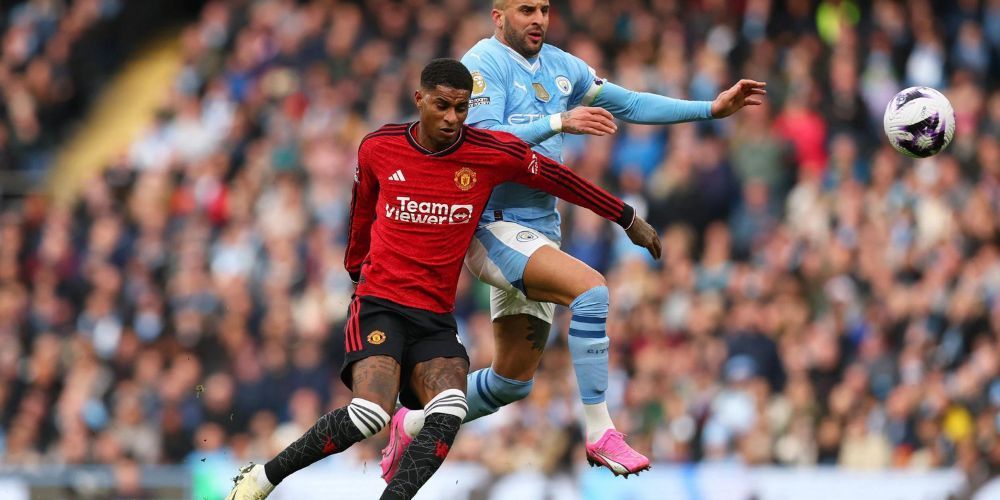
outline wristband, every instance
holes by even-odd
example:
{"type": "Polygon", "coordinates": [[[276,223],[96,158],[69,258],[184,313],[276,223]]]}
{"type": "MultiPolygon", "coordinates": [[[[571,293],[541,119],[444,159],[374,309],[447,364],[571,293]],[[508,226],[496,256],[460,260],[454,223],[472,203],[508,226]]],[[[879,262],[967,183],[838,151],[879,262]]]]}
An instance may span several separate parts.
{"type": "Polygon", "coordinates": [[[636,212],[634,208],[626,203],[623,203],[622,213],[619,217],[616,222],[626,231],[630,229],[634,223],[636,215],[636,212]]]}
{"type": "Polygon", "coordinates": [[[551,130],[555,132],[562,132],[562,124],[561,113],[557,113],[550,115],[549,120],[551,130]]]}

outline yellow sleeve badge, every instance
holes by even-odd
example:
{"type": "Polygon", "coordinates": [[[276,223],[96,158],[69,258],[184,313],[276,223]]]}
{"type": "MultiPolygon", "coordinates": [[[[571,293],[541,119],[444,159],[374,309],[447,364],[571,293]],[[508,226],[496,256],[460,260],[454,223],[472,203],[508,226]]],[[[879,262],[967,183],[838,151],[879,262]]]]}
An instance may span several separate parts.
{"type": "Polygon", "coordinates": [[[485,92],[486,88],[486,84],[485,80],[482,75],[479,71],[472,71],[471,74],[473,81],[472,95],[475,96],[480,95],[485,92]]]}

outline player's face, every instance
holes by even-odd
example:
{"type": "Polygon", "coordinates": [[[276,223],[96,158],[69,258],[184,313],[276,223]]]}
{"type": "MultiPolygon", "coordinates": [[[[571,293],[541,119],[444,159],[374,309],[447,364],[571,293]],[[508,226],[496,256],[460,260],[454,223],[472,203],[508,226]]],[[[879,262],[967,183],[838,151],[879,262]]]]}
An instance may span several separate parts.
{"type": "Polygon", "coordinates": [[[422,88],[415,93],[415,99],[420,115],[420,135],[424,136],[431,141],[433,146],[446,146],[451,144],[457,139],[458,134],[468,115],[468,106],[471,95],[470,91],[438,85],[435,89],[422,88]]]}
{"type": "Polygon", "coordinates": [[[502,29],[503,36],[508,45],[524,57],[532,57],[538,54],[542,47],[549,22],[549,0],[509,0],[505,7],[502,11],[494,10],[493,15],[497,27],[502,29]]]}

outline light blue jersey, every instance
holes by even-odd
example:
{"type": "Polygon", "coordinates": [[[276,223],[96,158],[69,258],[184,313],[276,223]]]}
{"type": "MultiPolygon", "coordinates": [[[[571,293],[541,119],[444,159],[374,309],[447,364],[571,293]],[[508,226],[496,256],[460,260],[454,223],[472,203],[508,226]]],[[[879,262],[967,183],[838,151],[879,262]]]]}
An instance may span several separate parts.
{"type": "MultiPolygon", "coordinates": [[[[528,60],[492,36],[480,41],[461,60],[473,73],[474,85],[467,122],[472,126],[495,129],[505,129],[505,125],[522,125],[531,123],[540,127],[536,137],[525,137],[523,133],[515,134],[533,146],[534,150],[556,161],[562,161],[562,134],[553,131],[550,117],[592,99],[598,85],[602,83],[582,60],[548,44],[544,44],[538,56],[528,60]]],[[[556,200],[549,194],[514,183],[505,183],[495,188],[480,223],[494,222],[502,209],[504,220],[515,222],[538,231],[556,242],[560,241],[560,217],[555,208],[556,200]]]]}
{"type": "MultiPolygon", "coordinates": [[[[652,94],[629,91],[602,79],[583,60],[545,43],[537,56],[527,59],[493,36],[479,42],[463,56],[462,62],[472,73],[474,83],[467,123],[477,127],[510,132],[531,145],[535,151],[562,163],[561,113],[579,105],[604,107],[617,118],[634,123],[663,124],[711,118],[711,103],[702,101],[682,101],[652,94]]],[[[480,221],[481,225],[501,219],[536,230],[558,244],[561,239],[559,213],[555,210],[556,200],[549,194],[517,184],[507,183],[496,187],[480,221]]]]}

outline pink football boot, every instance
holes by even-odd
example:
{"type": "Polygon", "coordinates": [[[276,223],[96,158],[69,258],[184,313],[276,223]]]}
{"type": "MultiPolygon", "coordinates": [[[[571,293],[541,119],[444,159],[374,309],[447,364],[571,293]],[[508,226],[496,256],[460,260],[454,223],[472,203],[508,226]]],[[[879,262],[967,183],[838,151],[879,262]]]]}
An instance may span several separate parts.
{"type": "Polygon", "coordinates": [[[631,474],[637,474],[650,468],[649,459],[631,448],[625,441],[623,434],[614,429],[609,429],[604,434],[595,444],[586,443],[587,460],[591,466],[604,466],[611,470],[616,476],[621,475],[627,477],[631,474]]]}
{"type": "Polygon", "coordinates": [[[382,477],[388,484],[399,468],[401,459],[405,450],[414,439],[405,434],[404,423],[405,416],[410,410],[404,407],[400,407],[391,418],[389,439],[387,445],[382,451],[382,457],[380,464],[382,471],[382,477]]]}

